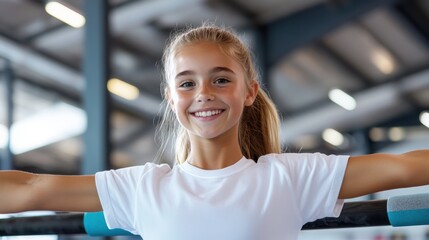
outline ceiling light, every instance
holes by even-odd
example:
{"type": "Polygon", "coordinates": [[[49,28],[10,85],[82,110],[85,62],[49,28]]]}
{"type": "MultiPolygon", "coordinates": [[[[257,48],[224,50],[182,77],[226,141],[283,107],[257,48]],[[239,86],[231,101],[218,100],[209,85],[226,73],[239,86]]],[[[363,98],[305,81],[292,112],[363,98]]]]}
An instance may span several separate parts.
{"type": "Polygon", "coordinates": [[[344,135],[339,132],[331,128],[327,128],[329,129],[324,130],[322,134],[322,138],[325,139],[323,140],[334,146],[341,146],[344,142],[344,135]]]}
{"type": "Polygon", "coordinates": [[[79,28],[83,26],[85,23],[85,18],[79,13],[58,2],[53,1],[49,1],[45,6],[45,9],[47,13],[61,21],[75,28],[79,28]]]}
{"type": "Polygon", "coordinates": [[[374,65],[383,73],[387,75],[392,73],[394,71],[395,67],[393,59],[389,53],[383,50],[379,49],[371,53],[371,59],[374,65]]]}
{"type": "Polygon", "coordinates": [[[425,126],[429,128],[429,112],[425,112],[427,111],[421,113],[419,118],[421,123],[425,126]]]}
{"type": "Polygon", "coordinates": [[[343,91],[339,89],[334,89],[329,92],[329,96],[330,100],[347,110],[354,110],[356,107],[356,101],[354,98],[343,91]]]}
{"type": "Polygon", "coordinates": [[[136,87],[128,83],[116,78],[113,78],[108,81],[107,86],[108,90],[112,93],[128,100],[134,100],[138,98],[139,94],[139,89],[136,87]]]}
{"type": "MultiPolygon", "coordinates": [[[[11,126],[10,143],[11,151],[15,154],[19,154],[39,148],[50,144],[82,134],[86,128],[86,120],[85,113],[80,109],[65,103],[58,103],[53,106],[48,108],[22,120],[16,122],[11,126]]],[[[0,124],[0,133],[3,134],[3,132],[7,134],[7,128],[0,124]]],[[[4,148],[7,145],[5,140],[0,143],[0,148],[4,148]]]]}
{"type": "Polygon", "coordinates": [[[376,141],[377,142],[382,141],[386,138],[384,129],[374,127],[376,128],[372,128],[369,132],[369,136],[372,141],[376,141]]]}
{"type": "Polygon", "coordinates": [[[404,139],[405,137],[405,130],[401,127],[392,127],[394,128],[390,128],[388,134],[390,140],[393,141],[400,141],[404,139]]]}

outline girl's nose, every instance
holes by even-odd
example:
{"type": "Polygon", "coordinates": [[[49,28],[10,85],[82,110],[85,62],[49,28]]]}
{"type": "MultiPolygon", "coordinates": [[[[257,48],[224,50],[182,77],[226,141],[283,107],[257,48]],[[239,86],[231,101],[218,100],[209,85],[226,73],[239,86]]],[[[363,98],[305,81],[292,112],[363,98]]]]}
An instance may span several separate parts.
{"type": "Polygon", "coordinates": [[[197,100],[199,101],[197,102],[203,102],[212,101],[214,100],[214,96],[212,95],[204,95],[200,94],[197,100]]]}
{"type": "Polygon", "coordinates": [[[209,87],[205,86],[201,86],[201,88],[198,94],[197,99],[198,102],[202,102],[213,101],[215,98],[211,91],[210,91],[209,87]]]}

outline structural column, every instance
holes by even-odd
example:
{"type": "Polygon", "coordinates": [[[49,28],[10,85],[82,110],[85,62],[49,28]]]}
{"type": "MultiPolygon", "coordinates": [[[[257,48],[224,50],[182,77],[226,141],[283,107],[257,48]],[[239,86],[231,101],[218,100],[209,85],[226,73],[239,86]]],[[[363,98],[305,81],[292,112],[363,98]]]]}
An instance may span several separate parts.
{"type": "Polygon", "coordinates": [[[14,76],[13,71],[11,67],[10,61],[5,59],[4,62],[3,77],[5,81],[6,111],[6,125],[8,132],[8,136],[7,140],[6,145],[0,166],[0,169],[5,170],[9,170],[13,168],[13,160],[14,156],[11,150],[11,132],[13,120],[14,106],[13,102],[14,90],[14,76]]]}
{"type": "Polygon", "coordinates": [[[110,75],[109,36],[108,5],[108,1],[102,0],[91,0],[89,1],[84,1],[84,8],[86,20],[85,31],[83,69],[85,78],[85,89],[83,95],[84,108],[87,116],[87,129],[84,138],[84,154],[82,164],[82,174],[93,174],[98,171],[110,168],[110,98],[107,89],[107,81],[110,75]]]}

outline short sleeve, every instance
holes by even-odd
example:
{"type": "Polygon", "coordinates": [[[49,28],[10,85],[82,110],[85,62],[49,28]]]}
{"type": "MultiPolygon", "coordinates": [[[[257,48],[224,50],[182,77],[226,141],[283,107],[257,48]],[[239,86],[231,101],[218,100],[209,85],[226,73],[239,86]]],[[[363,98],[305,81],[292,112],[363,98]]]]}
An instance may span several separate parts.
{"type": "Polygon", "coordinates": [[[157,166],[154,164],[146,164],[142,166],[131,167],[114,170],[105,171],[96,173],[96,184],[97,190],[104,213],[105,218],[107,225],[110,229],[116,228],[120,228],[136,234],[134,227],[134,215],[137,198],[137,187],[141,184],[142,178],[146,173],[151,171],[157,166]]]}
{"type": "Polygon", "coordinates": [[[287,174],[293,184],[296,201],[302,217],[303,224],[325,217],[335,217],[339,216],[343,206],[344,201],[338,198],[349,156],[339,155],[326,155],[319,153],[302,153],[292,154],[288,153],[279,155],[281,161],[286,167],[287,174]]]}

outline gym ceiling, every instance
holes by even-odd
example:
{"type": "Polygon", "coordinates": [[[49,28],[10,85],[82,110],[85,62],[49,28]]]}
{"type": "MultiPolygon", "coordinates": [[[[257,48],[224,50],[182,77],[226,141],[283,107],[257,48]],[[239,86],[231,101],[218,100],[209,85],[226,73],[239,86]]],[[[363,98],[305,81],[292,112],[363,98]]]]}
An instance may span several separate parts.
{"type": "MultiPolygon", "coordinates": [[[[399,152],[406,150],[425,147],[429,141],[429,129],[422,123],[429,110],[429,0],[287,0],[111,0],[110,18],[111,34],[110,44],[112,77],[131,84],[138,90],[134,97],[127,99],[112,93],[112,166],[119,167],[139,164],[152,160],[156,153],[154,120],[158,114],[161,98],[159,86],[161,75],[161,55],[169,34],[176,29],[192,25],[198,25],[207,20],[234,28],[248,43],[255,52],[263,83],[282,114],[282,142],[287,152],[310,152],[319,151],[327,153],[361,154],[380,151],[399,152]],[[331,90],[340,90],[352,97],[352,106],[340,106],[331,99],[336,92],[331,90]]],[[[81,95],[85,84],[82,72],[84,29],[71,27],[47,13],[45,7],[48,1],[38,0],[1,0],[0,5],[0,58],[9,60],[0,64],[2,68],[10,65],[14,75],[14,123],[23,122],[36,116],[52,114],[58,116],[58,112],[67,111],[66,118],[51,118],[56,122],[63,122],[74,128],[74,132],[50,142],[15,152],[15,166],[21,169],[57,173],[78,173],[83,149],[82,133],[84,129],[79,123],[82,112],[81,95]]],[[[0,125],[4,126],[6,121],[5,80],[0,78],[0,125]]],[[[83,0],[60,0],[63,4],[83,14],[83,0]]],[[[44,130],[40,132],[28,134],[23,138],[40,140],[44,130]]],[[[25,142],[18,135],[16,141],[25,142]]],[[[68,127],[61,126],[61,133],[68,127]]]]}

